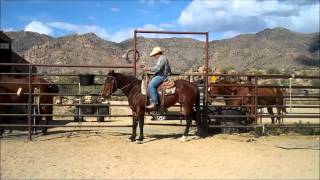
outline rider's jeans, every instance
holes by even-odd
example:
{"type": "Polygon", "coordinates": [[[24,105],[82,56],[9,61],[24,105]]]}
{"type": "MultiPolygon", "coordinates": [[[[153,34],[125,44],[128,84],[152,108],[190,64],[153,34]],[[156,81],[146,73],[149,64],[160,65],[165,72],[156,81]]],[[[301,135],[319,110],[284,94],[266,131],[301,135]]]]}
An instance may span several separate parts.
{"type": "Polygon", "coordinates": [[[164,76],[156,76],[154,77],[153,77],[149,84],[148,88],[148,92],[151,99],[154,104],[159,104],[159,99],[157,91],[157,87],[167,78],[164,76]]]}

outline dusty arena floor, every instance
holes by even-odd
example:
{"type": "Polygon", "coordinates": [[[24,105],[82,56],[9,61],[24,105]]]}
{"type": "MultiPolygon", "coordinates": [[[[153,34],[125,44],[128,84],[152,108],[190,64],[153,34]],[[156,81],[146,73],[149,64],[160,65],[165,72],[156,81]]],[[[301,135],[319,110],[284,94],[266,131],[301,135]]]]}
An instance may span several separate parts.
{"type": "Polygon", "coordinates": [[[128,143],[127,138],[130,128],[106,128],[97,130],[93,128],[71,128],[69,132],[63,131],[59,128],[53,128],[49,130],[49,135],[44,136],[36,135],[33,141],[27,141],[25,136],[6,135],[1,140],[1,179],[249,179],[319,179],[319,136],[268,136],[256,138],[248,134],[232,135],[216,135],[203,139],[195,139],[191,136],[187,142],[183,143],[177,140],[184,127],[146,126],[145,144],[128,143]]]}

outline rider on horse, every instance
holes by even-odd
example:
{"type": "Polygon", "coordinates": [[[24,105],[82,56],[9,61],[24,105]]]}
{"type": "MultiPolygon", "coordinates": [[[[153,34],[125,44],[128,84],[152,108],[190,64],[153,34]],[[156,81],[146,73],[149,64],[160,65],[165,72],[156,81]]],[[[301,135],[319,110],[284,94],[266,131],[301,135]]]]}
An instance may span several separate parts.
{"type": "Polygon", "coordinates": [[[154,72],[154,75],[150,82],[148,86],[148,93],[151,99],[151,102],[149,106],[146,106],[146,108],[151,109],[157,109],[159,106],[159,97],[157,91],[157,87],[163,83],[171,72],[171,70],[168,59],[163,54],[163,50],[159,47],[155,47],[150,54],[150,57],[152,57],[157,60],[156,64],[154,67],[150,67],[144,66],[144,71],[149,71],[147,70],[154,72]]]}

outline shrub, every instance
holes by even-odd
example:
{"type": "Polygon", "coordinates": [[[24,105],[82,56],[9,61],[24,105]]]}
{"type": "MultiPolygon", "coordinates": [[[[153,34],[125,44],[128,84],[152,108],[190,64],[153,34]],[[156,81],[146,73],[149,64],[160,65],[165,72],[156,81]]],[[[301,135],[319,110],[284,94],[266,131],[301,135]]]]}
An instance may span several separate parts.
{"type": "Polygon", "coordinates": [[[278,69],[274,68],[270,68],[268,69],[267,70],[267,74],[280,74],[281,73],[278,69]]]}
{"type": "Polygon", "coordinates": [[[311,81],[312,86],[316,87],[320,87],[320,80],[319,79],[315,79],[311,81]]]}

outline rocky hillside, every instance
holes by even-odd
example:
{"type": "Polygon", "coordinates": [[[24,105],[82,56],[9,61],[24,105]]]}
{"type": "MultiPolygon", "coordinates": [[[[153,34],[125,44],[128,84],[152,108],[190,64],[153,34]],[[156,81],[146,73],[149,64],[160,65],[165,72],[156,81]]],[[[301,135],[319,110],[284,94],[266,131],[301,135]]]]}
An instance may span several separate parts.
{"type": "MultiPolygon", "coordinates": [[[[221,68],[232,67],[238,70],[243,70],[256,67],[263,68],[269,68],[286,69],[295,67],[299,69],[310,67],[319,66],[319,33],[309,34],[304,34],[298,33],[282,28],[276,28],[274,29],[266,29],[255,34],[240,35],[236,37],[228,39],[210,42],[209,47],[210,67],[215,66],[221,68]]],[[[71,35],[59,38],[54,38],[47,36],[29,32],[7,32],[8,36],[13,39],[13,48],[30,62],[44,64],[68,64],[91,65],[113,65],[128,64],[122,57],[125,52],[132,47],[132,40],[129,39],[120,43],[116,43],[104,40],[92,33],[80,35],[71,35]]],[[[181,72],[196,68],[204,63],[204,43],[197,40],[186,38],[165,38],[161,39],[157,38],[147,38],[139,37],[137,42],[137,48],[142,56],[140,60],[147,63],[154,62],[148,55],[152,48],[156,46],[161,46],[166,50],[165,54],[169,57],[174,72],[181,72]]],[[[71,68],[65,68],[61,69],[55,68],[49,68],[39,70],[43,71],[52,72],[62,72],[80,71],[79,69],[71,68]]],[[[81,69],[81,72],[85,72],[92,71],[91,69],[81,69]]],[[[94,71],[100,71],[96,68],[94,71]]]]}
{"type": "Polygon", "coordinates": [[[210,56],[211,54],[210,60],[216,62],[220,66],[231,66],[237,69],[243,69],[255,67],[264,68],[271,68],[273,67],[281,69],[296,67],[298,68],[302,68],[310,66],[319,66],[319,33],[309,34],[304,34],[293,32],[283,28],[277,28],[275,29],[266,29],[263,31],[250,35],[241,35],[230,39],[212,42],[211,44],[210,56]]]}
{"type": "Polygon", "coordinates": [[[6,33],[12,40],[12,44],[13,50],[17,53],[21,55],[26,51],[32,47],[41,45],[49,41],[51,41],[55,39],[51,37],[46,35],[28,31],[18,31],[16,32],[6,32],[6,33]]]}

